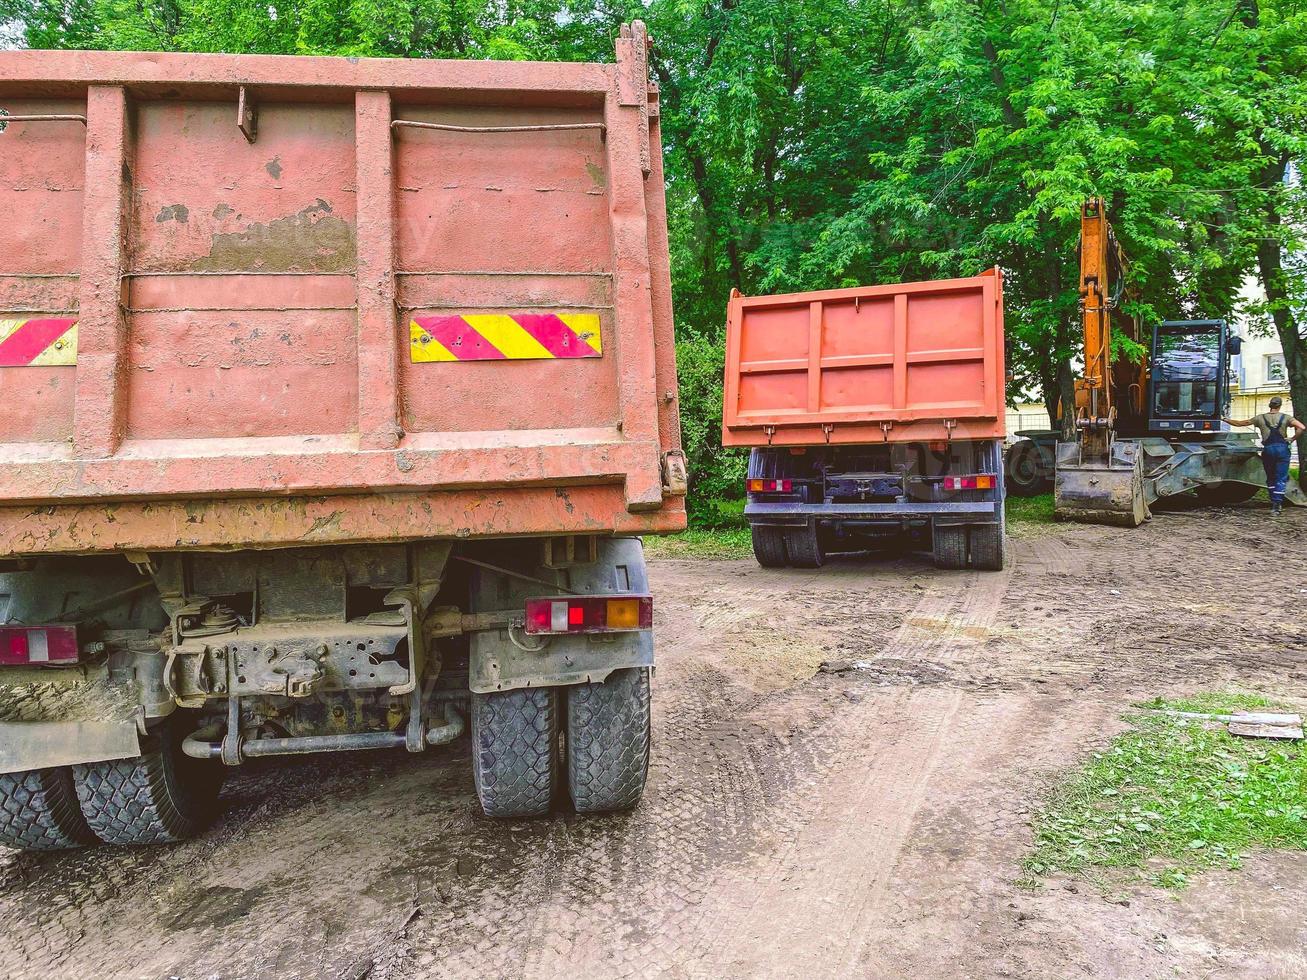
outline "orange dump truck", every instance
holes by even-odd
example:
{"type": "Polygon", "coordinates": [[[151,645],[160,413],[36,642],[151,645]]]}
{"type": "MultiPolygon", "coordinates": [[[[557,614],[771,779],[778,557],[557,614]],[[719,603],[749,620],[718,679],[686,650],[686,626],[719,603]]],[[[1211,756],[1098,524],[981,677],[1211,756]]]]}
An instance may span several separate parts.
{"type": "Polygon", "coordinates": [[[488,815],[539,814],[567,795],[580,813],[631,806],[641,796],[648,759],[652,605],[639,535],[680,530],[685,522],[657,93],[647,84],[645,28],[636,22],[617,39],[615,64],[552,64],[32,51],[0,52],[0,587],[0,844],[25,848],[173,840],[197,832],[213,809],[224,768],[260,756],[393,747],[419,753],[471,730],[473,779],[488,815]]]}
{"type": "Polygon", "coordinates": [[[977,277],[758,297],[732,296],[728,307],[723,445],[751,447],[745,515],[750,522],[756,558],[763,567],[820,565],[828,552],[864,549],[875,537],[905,536],[932,550],[940,567],[998,569],[1004,566],[1003,458],[1005,373],[1001,273],[996,269],[977,277]]]}

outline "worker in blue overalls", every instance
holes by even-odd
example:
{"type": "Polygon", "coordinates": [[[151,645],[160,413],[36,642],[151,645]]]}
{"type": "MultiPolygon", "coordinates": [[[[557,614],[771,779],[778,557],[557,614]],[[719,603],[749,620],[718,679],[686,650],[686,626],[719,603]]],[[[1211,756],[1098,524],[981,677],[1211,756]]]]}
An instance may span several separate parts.
{"type": "Polygon", "coordinates": [[[1261,437],[1263,447],[1261,456],[1264,466],[1273,515],[1279,515],[1282,509],[1289,475],[1291,453],[1290,428],[1294,430],[1293,438],[1297,438],[1307,427],[1299,420],[1281,411],[1282,400],[1278,395],[1269,400],[1269,411],[1246,420],[1223,419],[1228,423],[1237,426],[1255,425],[1261,437]]]}

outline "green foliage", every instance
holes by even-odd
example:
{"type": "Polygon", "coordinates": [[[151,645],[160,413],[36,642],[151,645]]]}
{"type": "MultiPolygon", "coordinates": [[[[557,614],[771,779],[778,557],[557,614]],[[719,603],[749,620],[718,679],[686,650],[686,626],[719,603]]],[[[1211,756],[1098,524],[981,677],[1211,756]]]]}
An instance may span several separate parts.
{"type": "Polygon", "coordinates": [[[690,474],[690,491],[687,497],[689,516],[695,527],[706,528],[740,527],[743,523],[742,507],[747,466],[747,451],[721,448],[721,416],[723,397],[724,339],[692,334],[677,342],[677,353],[683,445],[690,474]]]}
{"type": "MultiPolygon", "coordinates": [[[[1307,849],[1307,758],[1297,744],[1238,738],[1229,734],[1222,724],[1142,712],[1128,717],[1131,727],[1058,786],[1035,825],[1035,846],[1024,867],[1031,879],[1055,873],[1122,878],[1144,873],[1149,880],[1167,886],[1183,885],[1194,872],[1217,864],[1237,868],[1255,847],[1307,849]]],[[[1140,706],[1147,709],[1213,713],[1273,707],[1265,698],[1243,694],[1216,693],[1175,700],[1154,699],[1140,706]]]]}
{"type": "Polygon", "coordinates": [[[523,59],[551,57],[559,44],[542,23],[552,23],[564,5],[553,2],[500,3],[489,0],[274,0],[266,5],[242,0],[0,0],[14,10],[10,16],[24,25],[26,42],[33,47],[62,47],[252,53],[320,54],[371,56],[523,59]]]}
{"type": "Polygon", "coordinates": [[[752,545],[749,529],[745,528],[706,530],[692,528],[680,534],[662,537],[651,537],[644,539],[646,555],[651,558],[716,559],[734,559],[753,558],[752,545]]]}

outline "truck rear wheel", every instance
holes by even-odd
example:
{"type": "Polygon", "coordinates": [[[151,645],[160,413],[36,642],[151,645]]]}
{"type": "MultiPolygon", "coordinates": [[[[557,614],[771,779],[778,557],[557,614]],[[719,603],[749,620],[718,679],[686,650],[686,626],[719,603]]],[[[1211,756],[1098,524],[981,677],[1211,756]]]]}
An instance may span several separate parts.
{"type": "Polygon", "coordinates": [[[474,782],[483,811],[489,817],[537,816],[549,813],[558,779],[559,764],[557,691],[551,688],[526,688],[471,696],[474,782]]]}
{"type": "Polygon", "coordinates": [[[1004,569],[1006,556],[1004,528],[1001,524],[971,526],[968,530],[970,553],[970,567],[978,569],[998,571],[1004,569]]]}
{"type": "Polygon", "coordinates": [[[55,850],[94,844],[97,839],[88,826],[80,810],[71,772],[67,766],[46,769],[0,774],[0,845],[22,850],[55,850]]]}
{"type": "Polygon", "coordinates": [[[567,689],[567,751],[569,791],[577,813],[593,813],[631,808],[641,799],[646,780],[649,760],[651,736],[649,668],[629,668],[612,672],[604,682],[572,686],[567,689]]]}
{"type": "Polygon", "coordinates": [[[760,566],[764,568],[775,568],[786,567],[787,561],[784,533],[780,528],[756,525],[751,527],[751,535],[754,554],[760,566]]]}
{"type": "Polygon", "coordinates": [[[141,740],[142,753],[139,757],[72,766],[73,778],[81,810],[92,832],[104,842],[114,844],[149,844],[181,841],[199,834],[216,815],[216,800],[225,774],[220,764],[191,758],[181,753],[182,725],[171,719],[141,740]]]}
{"type": "Polygon", "coordinates": [[[811,521],[802,528],[785,528],[785,549],[791,564],[799,568],[819,568],[823,563],[824,557],[818,536],[816,521],[811,521]]]}
{"type": "Polygon", "coordinates": [[[948,569],[961,569],[967,566],[967,528],[962,525],[937,525],[933,526],[933,556],[936,567],[948,569]]]}

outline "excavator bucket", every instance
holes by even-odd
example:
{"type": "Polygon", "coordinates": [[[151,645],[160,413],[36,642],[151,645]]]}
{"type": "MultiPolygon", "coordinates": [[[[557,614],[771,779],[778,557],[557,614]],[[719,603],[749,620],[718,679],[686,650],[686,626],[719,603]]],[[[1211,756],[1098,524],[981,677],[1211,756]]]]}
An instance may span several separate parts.
{"type": "Polygon", "coordinates": [[[1069,442],[1058,444],[1054,492],[1056,517],[1064,520],[1129,527],[1136,527],[1150,516],[1145,495],[1142,454],[1136,442],[1113,442],[1107,459],[1083,459],[1079,443],[1069,442]]]}

